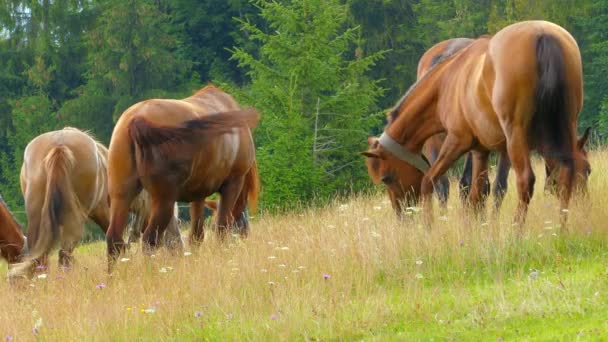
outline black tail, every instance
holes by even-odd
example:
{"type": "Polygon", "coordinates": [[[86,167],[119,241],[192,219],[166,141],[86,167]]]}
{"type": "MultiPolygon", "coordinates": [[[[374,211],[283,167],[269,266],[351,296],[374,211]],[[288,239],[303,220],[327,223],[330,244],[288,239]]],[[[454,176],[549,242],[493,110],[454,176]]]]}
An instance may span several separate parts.
{"type": "Polygon", "coordinates": [[[539,151],[546,156],[558,159],[564,163],[572,163],[572,154],[574,142],[571,134],[570,121],[568,110],[568,93],[566,77],[566,68],[563,51],[558,40],[549,34],[541,34],[538,38],[536,44],[536,53],[538,73],[538,80],[535,97],[536,101],[535,112],[531,127],[531,135],[539,151]]]}

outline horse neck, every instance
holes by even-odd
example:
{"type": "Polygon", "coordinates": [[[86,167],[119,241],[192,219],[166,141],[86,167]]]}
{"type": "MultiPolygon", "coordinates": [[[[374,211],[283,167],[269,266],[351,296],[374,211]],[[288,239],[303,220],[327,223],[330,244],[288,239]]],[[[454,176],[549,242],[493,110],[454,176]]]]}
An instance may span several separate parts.
{"type": "Polygon", "coordinates": [[[394,120],[386,127],[385,132],[408,150],[419,154],[426,140],[433,135],[440,132],[442,128],[439,118],[436,112],[436,104],[438,96],[438,90],[440,86],[440,72],[436,72],[422,79],[414,87],[405,97],[396,109],[398,114],[394,120]]]}

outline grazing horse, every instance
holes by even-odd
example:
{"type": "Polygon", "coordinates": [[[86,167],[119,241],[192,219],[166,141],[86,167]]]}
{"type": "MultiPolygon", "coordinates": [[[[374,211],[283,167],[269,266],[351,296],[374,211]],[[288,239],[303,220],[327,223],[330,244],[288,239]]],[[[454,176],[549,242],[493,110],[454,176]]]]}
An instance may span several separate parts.
{"type": "MultiPolygon", "coordinates": [[[[380,161],[369,157],[366,162],[369,175],[375,183],[384,183],[387,187],[393,208],[400,214],[402,205],[396,199],[405,196],[407,205],[415,205],[418,201],[418,194],[411,191],[413,189],[404,189],[395,173],[398,171],[392,168],[380,170],[380,161]],[[398,196],[399,192],[403,195],[398,196]]],[[[439,62],[471,44],[475,40],[467,38],[453,38],[436,44],[426,51],[419,61],[417,72],[418,81],[432,68],[439,62]]],[[[498,169],[494,183],[495,208],[499,208],[507,188],[507,178],[510,165],[508,157],[503,153],[499,157],[498,169]]],[[[426,140],[423,147],[423,155],[429,164],[434,164],[445,138],[445,133],[439,133],[426,140]]],[[[467,203],[471,184],[472,162],[471,153],[467,153],[464,170],[460,182],[460,194],[462,201],[467,203]]],[[[445,174],[438,178],[435,189],[441,204],[446,206],[449,195],[449,179],[445,174]]],[[[371,136],[368,140],[369,148],[372,150],[378,147],[378,139],[371,136]]],[[[482,191],[485,197],[489,194],[489,184],[486,173],[485,183],[482,191]]],[[[390,115],[387,119],[390,125],[391,120],[390,115]]]]}
{"type": "Polygon", "coordinates": [[[7,207],[5,202],[0,195],[0,256],[6,260],[9,264],[9,265],[19,261],[20,256],[25,246],[25,239],[21,227],[7,207]]]}
{"type": "Polygon", "coordinates": [[[107,149],[88,134],[75,128],[67,127],[61,130],[44,133],[33,139],[26,147],[20,176],[21,188],[24,197],[28,223],[27,240],[29,254],[23,257],[24,261],[12,268],[9,275],[18,276],[26,272],[31,273],[35,264],[46,267],[47,255],[56,244],[60,242],[59,265],[69,267],[72,262],[72,252],[82,236],[85,218],[90,218],[105,232],[108,226],[108,214],[106,162],[107,149]]]}
{"type": "MultiPolygon", "coordinates": [[[[218,233],[223,239],[228,229],[245,210],[248,202],[254,207],[257,200],[258,184],[255,150],[251,130],[258,122],[258,113],[252,109],[243,110],[231,96],[215,86],[209,85],[187,98],[179,100],[167,99],[151,99],[134,104],[121,115],[114,129],[109,149],[108,171],[110,203],[110,224],[106,235],[110,271],[116,256],[125,248],[122,236],[130,204],[143,188],[150,194],[152,211],[148,224],[142,237],[144,251],[149,251],[158,245],[158,238],[164,231],[172,215],[172,209],[176,201],[199,203],[202,211],[201,200],[218,191],[221,197],[217,217],[218,233]]],[[[201,220],[194,220],[190,238],[192,243],[199,243],[205,236],[201,220]]],[[[193,215],[191,207],[191,217],[201,217],[200,212],[193,215]]]]}
{"type": "MultiPolygon", "coordinates": [[[[577,143],[576,122],[583,102],[582,67],[579,49],[573,37],[560,26],[544,21],[525,21],[508,26],[492,36],[481,37],[455,53],[440,60],[411,88],[390,113],[391,121],[380,138],[378,147],[364,152],[365,156],[378,159],[396,169],[400,183],[421,193],[427,219],[431,218],[431,196],[434,184],[459,157],[468,151],[473,151],[472,180],[479,180],[481,175],[487,172],[489,151],[506,151],[516,175],[519,202],[515,218],[518,223],[524,223],[535,180],[530,159],[531,150],[536,149],[557,172],[558,194],[564,222],[570,198],[574,189],[586,187],[590,166],[581,144],[577,143]],[[429,137],[442,132],[447,134],[436,161],[430,168],[420,155],[424,143],[429,137]]],[[[473,181],[469,198],[474,206],[482,200],[480,182],[473,181]]]]}

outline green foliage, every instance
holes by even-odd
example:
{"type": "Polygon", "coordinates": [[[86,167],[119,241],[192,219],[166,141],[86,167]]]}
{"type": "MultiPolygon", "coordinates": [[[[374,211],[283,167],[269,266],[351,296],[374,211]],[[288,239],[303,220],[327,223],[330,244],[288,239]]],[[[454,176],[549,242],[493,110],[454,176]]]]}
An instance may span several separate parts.
{"type": "Polygon", "coordinates": [[[95,27],[87,36],[87,42],[89,46],[89,79],[98,79],[104,81],[106,88],[101,88],[117,98],[117,103],[121,105],[115,108],[114,115],[118,115],[139,96],[144,95],[147,90],[178,85],[187,75],[190,63],[181,59],[172,53],[176,48],[176,40],[168,33],[169,27],[169,17],[149,1],[133,0],[110,0],[104,2],[95,27]]]}
{"type": "Polygon", "coordinates": [[[383,56],[381,51],[366,57],[357,55],[358,28],[345,27],[347,9],[337,1],[293,1],[289,4],[255,1],[268,25],[267,31],[248,21],[241,21],[242,27],[260,46],[258,51],[247,51],[242,48],[235,48],[233,57],[251,78],[251,84],[245,91],[250,103],[255,105],[262,114],[262,122],[256,132],[256,142],[259,147],[259,163],[264,192],[263,198],[266,207],[291,206],[298,201],[307,202],[316,197],[324,198],[331,194],[361,188],[366,178],[358,152],[363,147],[368,132],[379,124],[377,116],[373,115],[375,101],[383,92],[375,81],[369,80],[364,74],[383,56]]]}
{"type": "Polygon", "coordinates": [[[585,92],[583,113],[581,118],[585,125],[597,123],[599,124],[597,133],[604,139],[608,138],[607,124],[608,120],[608,89],[606,86],[606,75],[608,75],[608,28],[608,4],[604,1],[597,1],[592,4],[587,12],[583,12],[574,18],[576,30],[580,30],[582,39],[579,42],[583,59],[583,68],[585,75],[585,92]]]}
{"type": "Polygon", "coordinates": [[[7,194],[5,199],[10,208],[20,208],[23,204],[20,187],[19,180],[20,169],[23,162],[23,155],[26,145],[35,137],[45,132],[56,129],[57,125],[57,121],[53,114],[54,108],[49,98],[45,95],[34,95],[20,98],[11,103],[13,124],[15,128],[8,136],[9,146],[11,153],[3,156],[2,161],[2,168],[3,174],[9,175],[3,185],[3,194],[7,194]]]}

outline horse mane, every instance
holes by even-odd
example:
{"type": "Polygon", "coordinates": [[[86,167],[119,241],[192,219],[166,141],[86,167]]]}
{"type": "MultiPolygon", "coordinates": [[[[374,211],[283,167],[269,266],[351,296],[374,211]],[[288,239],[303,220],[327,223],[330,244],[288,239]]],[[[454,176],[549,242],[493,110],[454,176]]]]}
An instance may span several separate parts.
{"type": "MultiPolygon", "coordinates": [[[[468,45],[464,46],[457,45],[448,47],[445,52],[433,57],[429,70],[419,79],[410,86],[406,92],[400,99],[397,103],[390,111],[388,115],[388,120],[389,124],[395,120],[396,120],[399,114],[399,110],[402,105],[409,97],[414,90],[425,80],[441,65],[452,58],[454,56],[465,50],[473,44],[476,40],[486,38],[491,36],[488,35],[483,35],[476,39],[469,39],[472,41],[468,45]]],[[[462,39],[468,39],[470,38],[459,38],[462,39]]]]}

